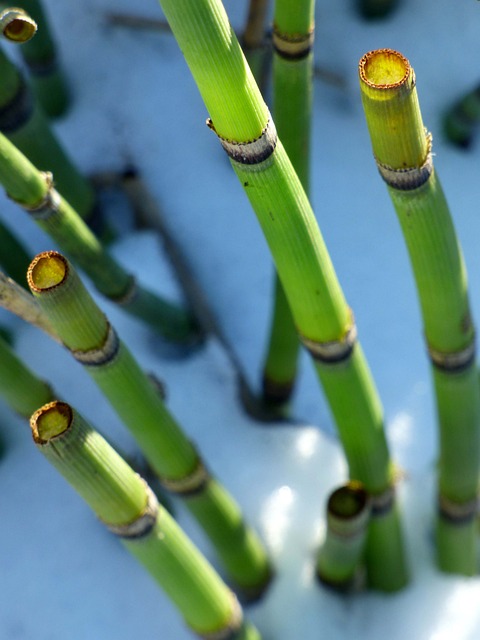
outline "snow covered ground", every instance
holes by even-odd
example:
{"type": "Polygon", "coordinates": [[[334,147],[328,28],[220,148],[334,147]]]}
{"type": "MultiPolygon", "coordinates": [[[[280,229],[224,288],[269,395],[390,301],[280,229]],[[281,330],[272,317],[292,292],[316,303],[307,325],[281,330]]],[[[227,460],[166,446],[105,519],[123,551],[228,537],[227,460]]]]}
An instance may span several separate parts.
{"type": "MultiPolygon", "coordinates": [[[[409,58],[415,70],[424,121],[433,134],[436,167],[449,200],[468,268],[474,318],[480,318],[480,271],[478,197],[479,144],[467,154],[450,148],[441,137],[440,113],[457,95],[478,82],[480,5],[472,0],[461,3],[404,0],[390,20],[367,25],[356,18],[354,2],[319,2],[316,17],[316,59],[319,65],[346,78],[345,89],[318,80],[315,85],[312,198],[319,223],[358,325],[360,336],[384,404],[388,436],[393,455],[406,474],[400,488],[412,577],[411,586],[391,597],[371,593],[343,599],[317,586],[313,576],[314,556],[324,530],[324,502],[330,490],[345,479],[345,464],[324,399],[306,356],[293,409],[293,424],[261,425],[246,416],[239,403],[234,369],[219,344],[213,338],[189,359],[169,359],[146,328],[102,302],[112,321],[146,369],[155,371],[167,384],[169,407],[199,446],[209,464],[235,496],[267,544],[276,568],[276,578],[264,600],[246,611],[268,640],[384,640],[477,640],[480,636],[480,580],[443,576],[434,567],[431,539],[436,451],[434,407],[415,291],[401,234],[385,188],[376,172],[362,110],[356,72],[358,60],[368,50],[384,47],[397,49],[409,58]]],[[[218,142],[204,124],[207,114],[174,39],[170,35],[109,26],[105,17],[110,11],[162,18],[160,6],[152,0],[88,0],[62,3],[46,0],[74,96],[72,111],[54,128],[83,171],[120,170],[130,163],[137,167],[162,208],[169,228],[183,249],[253,385],[258,382],[268,320],[272,269],[265,242],[251,210],[218,142]]],[[[186,640],[191,637],[178,615],[148,575],[98,523],[84,504],[33,447],[26,423],[2,408],[0,428],[9,449],[0,463],[2,522],[0,530],[0,638],[7,640],[113,640],[142,639],[186,640]]],[[[50,379],[60,394],[129,451],[133,449],[131,439],[87,376],[60,347],[19,322],[8,320],[16,329],[18,351],[36,372],[50,379]]],[[[156,237],[148,232],[132,232],[116,244],[115,253],[161,293],[178,297],[176,285],[156,237]]],[[[33,253],[54,247],[2,194],[0,213],[27,241],[33,253]]],[[[216,562],[197,528],[178,505],[179,521],[209,557],[216,562]]],[[[247,2],[225,1],[234,28],[242,26],[247,2]]]]}

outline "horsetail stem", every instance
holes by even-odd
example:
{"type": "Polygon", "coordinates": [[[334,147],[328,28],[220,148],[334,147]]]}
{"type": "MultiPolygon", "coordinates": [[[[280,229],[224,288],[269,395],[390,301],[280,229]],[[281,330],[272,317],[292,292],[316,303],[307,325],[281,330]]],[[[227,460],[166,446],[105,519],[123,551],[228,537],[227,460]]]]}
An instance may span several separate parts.
{"type": "Polygon", "coordinates": [[[185,499],[186,504],[212,541],[227,570],[234,581],[247,592],[263,591],[270,578],[269,563],[261,542],[251,528],[247,526],[236,503],[206,468],[196,449],[165,406],[155,386],[142,370],[85,288],[70,263],[57,252],[45,252],[35,257],[28,271],[29,285],[64,344],[78,361],[82,363],[136,439],[146,458],[166,489],[185,499]]]}
{"type": "Polygon", "coordinates": [[[28,68],[33,89],[42,108],[48,117],[59,117],[65,114],[70,104],[70,93],[60,65],[58,53],[46,13],[40,0],[18,0],[17,4],[29,13],[38,25],[38,32],[34,38],[22,46],[21,53],[28,68]]]}
{"type": "Polygon", "coordinates": [[[361,573],[370,515],[370,502],[368,494],[361,483],[351,482],[335,490],[329,497],[327,505],[327,528],[325,540],[319,552],[317,562],[317,575],[321,582],[341,591],[349,591],[358,587],[361,579],[361,573]]]}
{"type": "Polygon", "coordinates": [[[447,203],[434,169],[431,150],[431,136],[424,127],[419,106],[414,72],[408,60],[398,52],[388,49],[381,49],[367,53],[361,60],[359,68],[362,99],[377,166],[387,186],[400,223],[409,254],[416,283],[435,389],[440,436],[438,537],[438,561],[442,570],[470,575],[477,571],[477,558],[475,537],[476,523],[475,519],[480,463],[480,396],[475,359],[475,329],[471,318],[464,262],[447,203]]]}
{"type": "MultiPolygon", "coordinates": [[[[277,138],[275,127],[233,32],[222,4],[217,0],[161,0],[160,4],[185,57],[210,114],[209,125],[219,138],[254,209],[269,245],[301,339],[314,358],[318,375],[323,385],[338,427],[349,465],[351,478],[362,481],[369,492],[380,499],[391,492],[392,472],[383,426],[382,410],[372,378],[356,336],[355,323],[338,281],[307,197],[282,145],[277,138]]],[[[391,500],[388,511],[383,511],[381,524],[372,519],[371,524],[384,543],[367,553],[369,576],[373,587],[388,590],[399,589],[408,581],[397,513],[391,500]],[[389,570],[394,559],[396,572],[389,570]]]]}
{"type": "Polygon", "coordinates": [[[78,263],[91,279],[98,291],[120,306],[128,313],[147,323],[157,332],[168,340],[182,344],[193,344],[200,339],[199,329],[190,311],[163,299],[156,294],[138,284],[133,276],[129,273],[109,254],[87,225],[55,188],[51,174],[40,172],[16,147],[0,134],[0,181],[10,198],[17,202],[56,243],[78,263]]]}
{"type": "Polygon", "coordinates": [[[227,632],[236,633],[246,640],[261,640],[258,632],[244,620],[236,598],[168,513],[157,501],[153,493],[145,483],[101,436],[70,405],[55,401],[39,408],[31,417],[31,426],[34,440],[38,448],[88,504],[104,524],[151,574],[175,605],[191,629],[200,637],[227,636],[227,632]]]}
{"type": "Polygon", "coordinates": [[[54,171],[57,185],[60,191],[69,201],[83,219],[89,220],[93,217],[95,205],[95,194],[92,186],[76,167],[60,145],[29,86],[20,72],[0,48],[0,76],[3,80],[0,84],[0,131],[29,158],[31,162],[42,170],[54,171]]]}
{"type": "MultiPolygon", "coordinates": [[[[289,0],[275,0],[274,16],[273,43],[274,48],[273,69],[273,93],[274,115],[277,129],[286,151],[307,195],[309,191],[309,170],[313,61],[314,0],[304,0],[294,6],[289,0]]],[[[263,372],[263,397],[267,405],[284,405],[290,398],[296,378],[298,354],[300,345],[288,302],[277,275],[274,287],[274,301],[270,332],[270,337],[263,372]]]]}

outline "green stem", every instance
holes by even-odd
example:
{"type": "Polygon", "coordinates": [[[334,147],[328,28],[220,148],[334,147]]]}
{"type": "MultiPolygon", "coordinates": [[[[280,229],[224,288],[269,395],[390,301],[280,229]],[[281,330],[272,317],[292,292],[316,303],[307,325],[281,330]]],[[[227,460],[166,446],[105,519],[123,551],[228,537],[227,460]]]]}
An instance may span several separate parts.
{"type": "Polygon", "coordinates": [[[419,107],[414,73],[407,59],[397,52],[383,49],[367,53],[360,62],[360,81],[363,104],[378,168],[386,183],[399,220],[410,257],[422,313],[424,333],[430,358],[435,388],[440,436],[439,490],[438,561],[443,570],[470,575],[476,573],[475,515],[480,465],[480,397],[475,360],[475,331],[470,313],[465,265],[446,200],[433,166],[430,137],[424,126],[419,107]]]}
{"type": "MultiPolygon", "coordinates": [[[[351,429],[373,447],[371,468],[367,478],[351,476],[363,482],[369,492],[382,494],[391,487],[391,466],[384,434],[379,400],[361,349],[355,346],[355,330],[350,309],[347,305],[307,197],[281,142],[277,138],[268,111],[246,63],[222,5],[218,0],[161,0],[163,11],[182,50],[211,116],[210,126],[217,134],[252,205],[269,245],[297,327],[304,343],[321,363],[321,381],[330,386],[329,398],[341,435],[351,429]],[[346,377],[351,387],[357,383],[355,404],[346,403],[339,385],[346,377]],[[360,417],[354,413],[357,406],[365,409],[360,417]],[[344,425],[337,420],[346,418],[344,425]]],[[[389,555],[404,563],[400,534],[386,536],[382,550],[388,549],[389,555]]],[[[385,588],[392,588],[391,568],[384,563],[385,588]]],[[[395,576],[397,589],[406,583],[406,573],[405,569],[395,576]]],[[[353,469],[366,468],[361,459],[353,469]]],[[[372,586],[383,589],[382,578],[372,586]]],[[[379,555],[375,560],[382,567],[382,559],[379,555]]]]}
{"type": "Polygon", "coordinates": [[[198,518],[200,524],[211,538],[231,577],[242,589],[262,591],[269,581],[270,571],[268,560],[259,538],[243,524],[239,507],[208,473],[195,448],[164,404],[156,387],[145,374],[82,284],[78,276],[66,259],[56,252],[46,252],[36,257],[30,267],[28,274],[29,285],[64,344],[85,367],[137,441],[153,470],[157,473],[165,488],[186,499],[186,504],[198,518]]]}
{"type": "Polygon", "coordinates": [[[69,201],[83,219],[90,220],[94,214],[95,198],[93,187],[79,171],[65,152],[52,131],[49,124],[25,80],[16,67],[0,48],[0,76],[3,80],[0,84],[0,131],[31,160],[39,169],[53,172],[58,189],[69,201]]]}
{"type": "Polygon", "coordinates": [[[62,70],[59,63],[57,48],[50,28],[49,21],[40,0],[19,0],[16,4],[28,12],[37,23],[38,29],[36,36],[22,46],[21,52],[28,68],[33,89],[44,112],[51,117],[59,117],[65,114],[70,104],[70,93],[62,70]]]}
{"type": "Polygon", "coordinates": [[[359,482],[350,482],[334,491],[329,497],[327,507],[327,529],[325,539],[318,556],[317,563],[317,575],[322,582],[341,591],[349,591],[358,587],[360,579],[370,514],[370,503],[368,494],[359,482]]]}
{"type": "MultiPolygon", "coordinates": [[[[274,45],[273,74],[273,93],[275,122],[286,151],[307,195],[309,191],[309,174],[313,57],[314,0],[304,0],[295,6],[288,0],[275,0],[273,41],[274,45]]],[[[299,343],[296,329],[287,299],[277,275],[274,288],[274,302],[269,341],[264,367],[263,380],[263,392],[264,400],[267,405],[286,404],[290,398],[296,378],[299,343]]]]}
{"type": "Polygon", "coordinates": [[[120,305],[125,311],[149,324],[154,330],[167,339],[180,344],[190,344],[198,342],[200,337],[196,322],[189,311],[164,300],[160,296],[137,284],[134,277],[113,259],[87,225],[53,186],[52,176],[41,172],[12,144],[0,133],[0,181],[10,198],[14,200],[28,212],[39,226],[54,239],[57,244],[76,261],[92,280],[97,290],[114,302],[120,305]]]}
{"type": "Polygon", "coordinates": [[[117,535],[125,546],[151,574],[179,610],[189,627],[200,635],[225,631],[231,626],[251,631],[245,638],[260,639],[254,627],[241,621],[241,611],[235,598],[220,578],[171,517],[157,502],[146,484],[90,425],[67,404],[56,401],[41,407],[31,418],[33,436],[37,447],[75,489],[110,530],[117,535]]]}

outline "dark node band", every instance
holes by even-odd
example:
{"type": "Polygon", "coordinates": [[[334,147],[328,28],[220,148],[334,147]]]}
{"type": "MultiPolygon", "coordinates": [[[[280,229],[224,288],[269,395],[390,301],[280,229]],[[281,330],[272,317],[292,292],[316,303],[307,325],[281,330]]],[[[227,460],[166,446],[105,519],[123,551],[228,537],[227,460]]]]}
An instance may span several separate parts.
{"type": "Polygon", "coordinates": [[[281,32],[275,25],[272,34],[272,41],[274,50],[276,54],[285,59],[295,61],[303,59],[309,55],[313,48],[314,38],[314,29],[312,28],[308,33],[295,35],[288,34],[281,32]]]}
{"type": "Polygon", "coordinates": [[[477,516],[478,510],[478,498],[462,503],[455,502],[442,496],[439,496],[438,501],[438,509],[439,517],[448,522],[455,525],[460,525],[469,523],[477,516]]]}
{"type": "Polygon", "coordinates": [[[112,362],[118,354],[120,346],[120,341],[114,328],[108,323],[108,327],[107,334],[104,343],[99,347],[84,351],[82,350],[71,350],[72,355],[77,361],[86,366],[97,367],[106,365],[112,362]]]}
{"type": "Polygon", "coordinates": [[[380,494],[374,494],[370,496],[371,502],[371,517],[379,517],[388,514],[392,509],[394,505],[395,501],[395,490],[394,486],[389,486],[385,491],[380,494]]]}
{"type": "Polygon", "coordinates": [[[196,467],[190,474],[178,479],[164,478],[166,477],[159,476],[159,480],[164,488],[180,497],[184,497],[185,498],[200,494],[204,490],[211,478],[211,476],[200,458],[198,458],[196,467]]]}
{"type": "Polygon", "coordinates": [[[476,340],[474,339],[466,348],[454,353],[446,353],[438,351],[427,345],[428,353],[430,359],[433,366],[439,370],[449,373],[459,373],[469,368],[475,362],[476,354],[476,340]]]}
{"type": "Polygon", "coordinates": [[[54,183],[52,173],[48,172],[41,172],[44,178],[47,186],[47,190],[41,201],[32,206],[16,201],[27,213],[35,219],[44,221],[54,214],[58,212],[61,204],[61,197],[54,187],[54,183]]]}
{"type": "Polygon", "coordinates": [[[107,527],[112,533],[121,538],[127,540],[137,540],[146,536],[151,532],[157,521],[159,506],[156,496],[145,482],[147,497],[147,502],[144,510],[139,517],[130,523],[122,524],[113,524],[105,523],[107,527]]]}
{"type": "Polygon", "coordinates": [[[357,329],[352,313],[352,318],[351,323],[346,333],[339,341],[319,342],[306,338],[299,333],[299,337],[302,343],[309,352],[315,361],[327,364],[336,364],[347,360],[351,355],[357,340],[357,329]]]}
{"type": "Polygon", "coordinates": [[[422,166],[402,169],[395,169],[384,164],[376,160],[378,171],[385,182],[392,188],[401,191],[411,191],[417,189],[425,184],[429,179],[433,172],[433,164],[431,146],[432,148],[432,137],[430,133],[426,132],[427,148],[427,153],[425,161],[422,166]]]}
{"type": "Polygon", "coordinates": [[[207,119],[207,126],[215,132],[229,157],[233,160],[244,165],[256,165],[268,159],[274,152],[277,142],[277,132],[273,122],[270,117],[260,136],[254,140],[245,142],[239,142],[226,140],[217,133],[211,119],[207,119]]]}

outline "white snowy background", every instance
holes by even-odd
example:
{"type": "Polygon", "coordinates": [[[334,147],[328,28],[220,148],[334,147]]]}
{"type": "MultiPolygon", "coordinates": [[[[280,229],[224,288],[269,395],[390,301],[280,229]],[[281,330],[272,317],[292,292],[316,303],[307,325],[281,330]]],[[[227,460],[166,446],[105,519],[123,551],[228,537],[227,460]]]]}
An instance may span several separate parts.
{"type": "MultiPolygon", "coordinates": [[[[348,300],[355,313],[361,339],[384,404],[387,432],[393,456],[406,474],[400,488],[412,584],[398,595],[365,594],[342,598],[318,586],[313,575],[315,554],[324,532],[324,507],[327,494],[346,478],[346,468],[329,412],[306,356],[289,424],[259,424],[246,415],[239,402],[234,370],[220,345],[213,339],[188,359],[168,359],[150,332],[106,303],[101,303],[141,363],[166,381],[169,407],[200,448],[209,465],[231,491],[265,541],[277,572],[266,598],[246,611],[267,640],[475,640],[480,638],[480,578],[465,579],[441,575],[435,567],[431,540],[435,482],[436,432],[429,368],[422,340],[421,321],[405,247],[385,188],[374,167],[357,80],[357,61],[368,50],[389,46],[405,54],[414,66],[425,125],[433,132],[436,168],[445,188],[467,263],[474,317],[480,318],[480,225],[478,186],[480,143],[467,153],[450,148],[441,135],[441,114],[452,100],[479,81],[480,37],[480,4],[475,1],[399,0],[399,9],[388,20],[365,24],[356,16],[354,0],[319,2],[316,14],[316,62],[346,79],[344,89],[317,79],[315,86],[311,200],[348,300]]],[[[45,0],[73,96],[72,109],[54,128],[80,168],[87,173],[136,166],[164,212],[169,229],[180,244],[253,385],[258,385],[268,323],[272,268],[266,245],[249,205],[217,140],[204,124],[207,113],[175,41],[169,34],[108,26],[108,11],[163,18],[155,0],[86,0],[82,2],[45,0]]],[[[7,640],[188,640],[192,635],[152,579],[100,525],[84,503],[34,448],[26,423],[1,406],[0,429],[8,450],[0,463],[1,513],[0,540],[0,638],[7,640]]],[[[131,439],[84,371],[59,346],[19,321],[1,316],[15,329],[18,351],[36,372],[52,381],[59,394],[128,450],[133,450],[131,439]]],[[[171,298],[180,296],[157,237],[149,232],[132,232],[118,242],[114,252],[147,283],[171,298]]],[[[55,246],[1,194],[0,215],[26,240],[33,254],[55,246]]],[[[215,558],[195,525],[178,504],[179,522],[214,563],[215,558]]],[[[225,5],[234,27],[242,29],[247,1],[226,0],[225,5]]]]}

